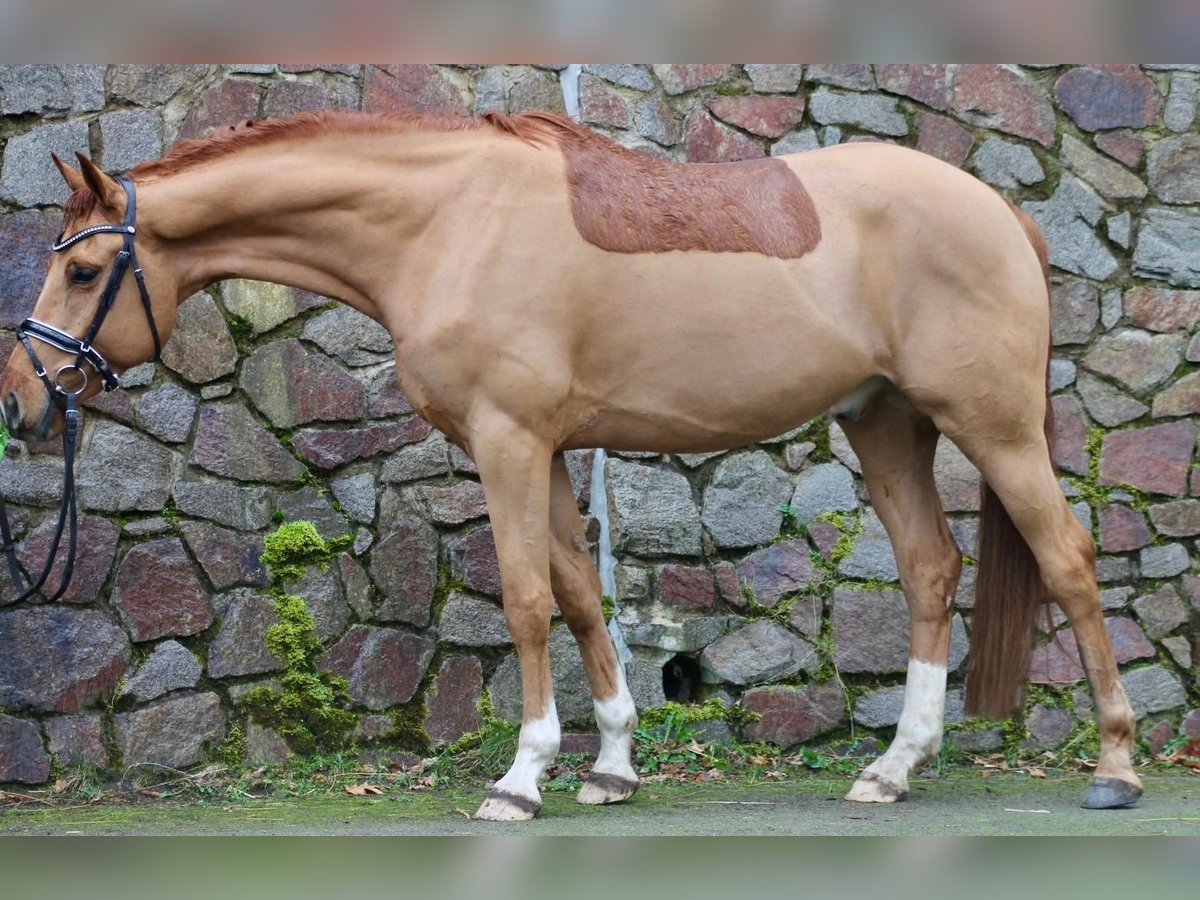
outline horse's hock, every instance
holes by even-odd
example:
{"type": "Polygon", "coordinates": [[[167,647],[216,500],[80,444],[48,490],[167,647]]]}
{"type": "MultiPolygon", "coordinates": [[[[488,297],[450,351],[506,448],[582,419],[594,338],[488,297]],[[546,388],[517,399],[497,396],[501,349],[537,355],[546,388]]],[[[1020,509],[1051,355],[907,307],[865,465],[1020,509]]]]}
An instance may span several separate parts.
{"type": "MultiPolygon", "coordinates": [[[[275,761],[288,751],[277,730],[247,717],[245,697],[277,686],[283,665],[266,644],[278,617],[259,555],[279,521],[311,521],[326,541],[347,535],[346,545],[286,587],[306,600],[321,647],[317,665],[346,678],[358,745],[427,750],[477,728],[485,696],[496,714],[520,720],[518,669],[502,614],[496,552],[475,465],[407,405],[395,378],[386,331],[327,298],[262,283],[227,282],[187,301],[162,363],[127,372],[123,390],[89,403],[80,453],[80,559],[68,593],[55,605],[13,604],[11,587],[0,591],[0,782],[43,783],[52,764],[192,766],[241,733],[247,761],[275,761]]],[[[585,66],[580,81],[581,121],[629,145],[678,159],[712,162],[763,157],[855,140],[894,140],[968,169],[1019,203],[1045,230],[1053,267],[1051,391],[1059,428],[1055,451],[1072,508],[1097,539],[1101,599],[1143,751],[1156,752],[1181,735],[1199,738],[1200,480],[1193,477],[1200,380],[1200,142],[1197,67],[707,66],[585,66]]],[[[823,419],[754,447],[717,454],[613,454],[605,464],[616,588],[612,612],[631,657],[625,669],[639,707],[720,698],[764,715],[740,736],[787,745],[890,734],[900,716],[909,640],[896,563],[840,426],[823,419]]],[[[7,356],[60,226],[65,189],[49,158],[82,149],[111,171],[120,171],[223,124],[329,107],[381,110],[411,106],[462,113],[563,107],[556,72],[528,66],[329,66],[0,66],[0,247],[0,354],[7,356]]],[[[961,674],[971,632],[978,477],[959,452],[942,440],[934,469],[953,535],[967,557],[953,611],[947,741],[983,753],[1014,739],[1032,754],[1086,738],[1091,702],[1072,631],[1034,650],[1025,715],[1007,731],[962,720],[961,674]]],[[[15,506],[26,565],[44,559],[63,470],[57,447],[11,447],[0,468],[4,496],[15,506]]],[[[578,647],[557,621],[550,635],[559,715],[570,731],[591,730],[592,708],[578,647]]],[[[591,453],[577,450],[567,460],[582,509],[590,498],[591,453]]]]}

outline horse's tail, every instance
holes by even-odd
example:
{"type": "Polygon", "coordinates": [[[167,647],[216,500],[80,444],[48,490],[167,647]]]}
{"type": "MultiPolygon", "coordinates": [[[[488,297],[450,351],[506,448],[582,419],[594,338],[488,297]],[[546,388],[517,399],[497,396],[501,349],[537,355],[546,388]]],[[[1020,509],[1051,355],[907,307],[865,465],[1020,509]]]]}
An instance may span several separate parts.
{"type": "MultiPolygon", "coordinates": [[[[984,482],[982,486],[981,514],[978,543],[976,595],[972,625],[971,657],[966,686],[966,708],[969,713],[999,718],[1009,717],[1020,709],[1037,625],[1038,614],[1048,599],[1035,557],[994,491],[984,482]]],[[[1046,242],[1035,221],[1012,203],[1008,204],[1025,231],[1044,273],[1049,304],[1049,256],[1046,242]]],[[[1049,355],[1048,351],[1044,430],[1053,465],[1053,412],[1049,395],[1049,355]]]]}

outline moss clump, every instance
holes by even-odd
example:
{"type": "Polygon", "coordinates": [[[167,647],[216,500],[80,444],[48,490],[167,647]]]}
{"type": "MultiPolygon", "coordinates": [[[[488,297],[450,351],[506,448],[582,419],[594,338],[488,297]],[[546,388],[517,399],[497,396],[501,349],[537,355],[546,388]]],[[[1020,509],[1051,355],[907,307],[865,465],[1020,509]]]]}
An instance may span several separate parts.
{"type": "Polygon", "coordinates": [[[797,437],[813,443],[815,448],[808,454],[808,460],[814,464],[831,462],[834,458],[830,444],[828,422],[823,416],[811,421],[797,437]]]}
{"type": "Polygon", "coordinates": [[[161,511],[160,516],[173,528],[178,526],[180,519],[178,511],[172,504],[168,503],[161,511]]]}
{"type": "Polygon", "coordinates": [[[817,517],[821,520],[828,522],[840,531],[841,535],[834,544],[829,553],[829,562],[834,569],[844,559],[852,553],[864,526],[864,521],[861,514],[846,514],[834,512],[829,512],[817,517]]]}
{"type": "Polygon", "coordinates": [[[826,511],[817,516],[813,521],[821,521],[829,523],[843,533],[855,532],[861,528],[860,518],[858,513],[833,511],[826,511]]]}
{"type": "Polygon", "coordinates": [[[314,627],[316,623],[301,597],[281,593],[276,597],[275,608],[279,621],[268,629],[266,636],[267,648],[285,664],[281,691],[268,687],[259,687],[249,692],[239,704],[249,712],[255,721],[278,732],[293,750],[302,754],[334,751],[348,747],[356,722],[355,715],[341,707],[348,699],[348,681],[327,672],[317,672],[316,662],[322,648],[314,627]]]}
{"type": "Polygon", "coordinates": [[[315,622],[303,599],[297,595],[284,594],[276,598],[275,607],[279,622],[268,629],[266,639],[268,649],[290,669],[302,666],[307,662],[314,659],[321,649],[319,639],[315,633],[315,622]]]}
{"type": "Polygon", "coordinates": [[[1038,684],[1027,684],[1025,695],[1025,708],[1026,714],[1037,705],[1041,705],[1052,708],[1059,708],[1074,712],[1075,707],[1073,692],[1070,688],[1061,688],[1038,684]]]}
{"type": "Polygon", "coordinates": [[[397,749],[424,753],[430,745],[430,738],[425,726],[426,710],[422,703],[398,708],[392,712],[392,729],[386,736],[397,749]]]}
{"type": "Polygon", "coordinates": [[[255,332],[252,323],[246,318],[237,314],[228,314],[227,321],[229,330],[240,356],[244,356],[248,354],[252,342],[255,336],[255,332]]]}
{"type": "Polygon", "coordinates": [[[639,725],[641,729],[656,729],[666,725],[671,725],[673,730],[681,726],[697,724],[708,721],[721,721],[735,729],[759,720],[761,716],[740,706],[730,706],[718,697],[713,697],[699,705],[685,704],[669,701],[663,705],[642,710],[639,714],[639,725]]]}
{"type": "Polygon", "coordinates": [[[238,722],[230,728],[225,738],[213,753],[214,759],[232,768],[239,768],[245,760],[245,752],[246,734],[242,725],[238,722]]]}
{"type": "Polygon", "coordinates": [[[324,567],[353,540],[348,535],[325,541],[311,521],[283,523],[266,538],[261,561],[271,569],[277,623],[266,631],[267,648],[286,666],[281,678],[282,690],[262,686],[249,692],[239,704],[257,723],[274,729],[296,753],[334,752],[349,746],[357,719],[355,715],[342,707],[349,702],[347,681],[328,672],[317,671],[317,660],[322,652],[321,642],[315,630],[315,622],[303,598],[283,591],[279,582],[299,580],[308,566],[324,567]]]}
{"type": "Polygon", "coordinates": [[[819,665],[810,675],[811,681],[818,684],[834,679],[841,679],[836,664],[836,642],[833,635],[831,622],[827,619],[822,622],[821,633],[809,639],[812,644],[818,652],[819,665]]]}
{"type": "Polygon", "coordinates": [[[820,589],[816,579],[805,584],[799,591],[782,598],[773,606],[765,606],[759,603],[755,593],[748,583],[741,582],[741,594],[746,606],[742,616],[748,620],[768,620],[787,627],[794,610],[801,599],[817,595],[820,589]]]}
{"type": "Polygon", "coordinates": [[[305,568],[311,565],[325,567],[337,554],[350,545],[352,538],[346,535],[327,541],[320,535],[313,523],[305,521],[283,523],[265,538],[265,548],[261,558],[262,563],[270,568],[274,579],[286,581],[298,579],[303,576],[305,568]]]}
{"type": "Polygon", "coordinates": [[[0,421],[0,457],[1,459],[4,455],[9,438],[9,433],[4,424],[0,421]]]}
{"type": "Polygon", "coordinates": [[[455,575],[447,558],[438,561],[431,617],[433,621],[439,621],[442,612],[452,594],[463,592],[467,589],[465,581],[461,578],[455,575]]]}
{"type": "Polygon", "coordinates": [[[604,594],[601,599],[601,608],[603,617],[606,624],[610,622],[612,617],[615,613],[616,606],[614,598],[604,594]]]}

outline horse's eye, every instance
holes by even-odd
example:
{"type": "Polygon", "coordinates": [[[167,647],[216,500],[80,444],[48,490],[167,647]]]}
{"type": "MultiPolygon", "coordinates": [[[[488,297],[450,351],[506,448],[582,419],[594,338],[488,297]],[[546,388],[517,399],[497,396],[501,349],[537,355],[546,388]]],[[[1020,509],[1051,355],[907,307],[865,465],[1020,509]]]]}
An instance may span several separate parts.
{"type": "Polygon", "coordinates": [[[79,268],[74,270],[70,276],[72,283],[80,285],[86,285],[92,283],[98,275],[98,271],[93,269],[85,268],[79,268]]]}

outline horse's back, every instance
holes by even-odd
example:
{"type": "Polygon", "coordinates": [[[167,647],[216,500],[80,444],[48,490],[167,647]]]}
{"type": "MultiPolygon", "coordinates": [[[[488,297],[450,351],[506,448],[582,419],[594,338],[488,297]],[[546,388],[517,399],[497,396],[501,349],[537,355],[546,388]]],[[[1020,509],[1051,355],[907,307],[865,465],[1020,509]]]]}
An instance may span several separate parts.
{"type": "Polygon", "coordinates": [[[923,152],[878,141],[863,141],[779,157],[805,186],[815,202],[823,227],[845,223],[862,230],[882,231],[890,228],[893,239],[919,235],[942,237],[948,245],[965,246],[974,240],[993,245],[999,239],[1007,250],[1024,246],[1023,234],[1003,196],[976,177],[923,152]]]}

